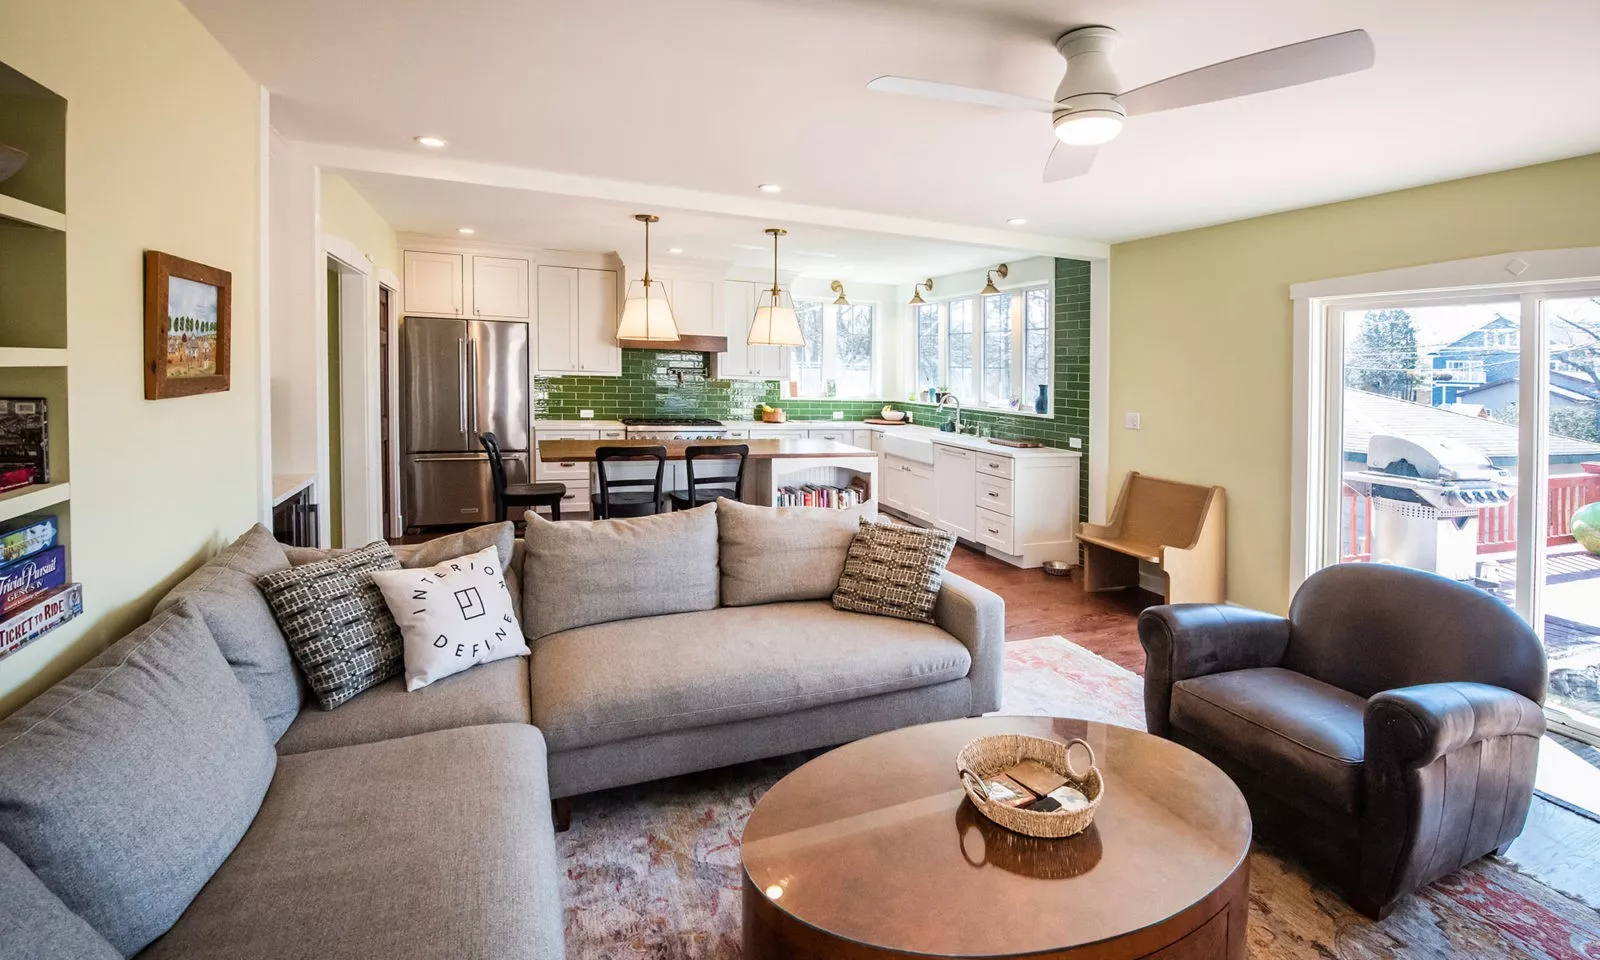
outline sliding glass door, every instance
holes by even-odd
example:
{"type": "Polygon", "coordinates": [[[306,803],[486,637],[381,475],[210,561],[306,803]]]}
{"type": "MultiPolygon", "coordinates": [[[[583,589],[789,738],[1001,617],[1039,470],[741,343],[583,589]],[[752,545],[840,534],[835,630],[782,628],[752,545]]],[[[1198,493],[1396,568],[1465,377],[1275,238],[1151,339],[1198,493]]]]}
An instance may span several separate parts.
{"type": "Polygon", "coordinates": [[[1321,525],[1322,563],[1377,562],[1419,567],[1472,585],[1515,607],[1543,637],[1551,665],[1549,716],[1558,729],[1600,742],[1600,291],[1559,289],[1548,293],[1377,298],[1342,303],[1328,312],[1323,353],[1327,360],[1321,525]]]}

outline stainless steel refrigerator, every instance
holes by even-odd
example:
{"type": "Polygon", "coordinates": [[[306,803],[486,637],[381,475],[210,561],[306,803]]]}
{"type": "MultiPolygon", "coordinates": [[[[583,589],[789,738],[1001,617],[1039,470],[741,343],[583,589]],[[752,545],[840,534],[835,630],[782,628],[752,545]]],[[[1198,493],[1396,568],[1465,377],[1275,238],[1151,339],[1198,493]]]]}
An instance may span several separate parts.
{"type": "Polygon", "coordinates": [[[407,527],[481,523],[495,521],[489,463],[477,437],[482,433],[494,432],[505,457],[508,483],[528,483],[530,431],[528,325],[523,323],[404,317],[400,327],[400,379],[402,514],[407,527]]]}

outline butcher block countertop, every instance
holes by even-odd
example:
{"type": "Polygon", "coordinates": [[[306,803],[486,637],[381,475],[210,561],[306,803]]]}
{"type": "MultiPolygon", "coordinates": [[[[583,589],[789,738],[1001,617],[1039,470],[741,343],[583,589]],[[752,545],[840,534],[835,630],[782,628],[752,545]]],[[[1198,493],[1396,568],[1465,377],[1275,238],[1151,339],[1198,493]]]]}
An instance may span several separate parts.
{"type": "Polygon", "coordinates": [[[595,450],[602,447],[642,447],[665,446],[669,460],[683,460],[687,447],[723,443],[743,444],[749,446],[749,459],[830,458],[876,458],[877,454],[871,450],[836,441],[789,438],[695,441],[640,439],[618,440],[545,440],[538,444],[539,459],[543,461],[580,462],[595,460],[595,450]]]}

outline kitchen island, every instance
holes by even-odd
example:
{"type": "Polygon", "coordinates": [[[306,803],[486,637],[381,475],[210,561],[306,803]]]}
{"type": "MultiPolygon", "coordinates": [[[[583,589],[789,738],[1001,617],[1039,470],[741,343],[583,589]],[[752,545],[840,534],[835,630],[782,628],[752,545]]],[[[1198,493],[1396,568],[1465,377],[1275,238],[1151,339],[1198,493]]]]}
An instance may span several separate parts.
{"type": "MultiPolygon", "coordinates": [[[[788,438],[765,438],[742,440],[686,440],[622,439],[598,440],[555,439],[538,442],[539,461],[569,469],[594,462],[596,450],[602,447],[666,447],[668,462],[664,486],[668,492],[685,488],[684,460],[687,447],[729,443],[748,445],[743,501],[759,505],[777,505],[785,489],[866,487],[867,516],[875,516],[878,485],[878,455],[872,450],[832,440],[788,438]]],[[[633,463],[612,469],[617,476],[631,477],[650,476],[649,465],[633,463]]],[[[596,489],[590,466],[590,490],[596,489]]]]}

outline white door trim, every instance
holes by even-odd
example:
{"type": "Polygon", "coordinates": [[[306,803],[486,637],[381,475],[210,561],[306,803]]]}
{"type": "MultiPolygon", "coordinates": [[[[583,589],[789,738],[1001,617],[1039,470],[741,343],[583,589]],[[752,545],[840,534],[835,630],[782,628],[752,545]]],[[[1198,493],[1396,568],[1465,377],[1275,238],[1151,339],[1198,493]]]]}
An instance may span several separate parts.
{"type": "MultiPolygon", "coordinates": [[[[377,285],[369,259],[354,243],[337,236],[324,234],[321,244],[326,264],[331,263],[340,275],[339,294],[340,299],[341,451],[332,451],[328,426],[331,405],[328,380],[329,345],[326,320],[317,324],[319,371],[318,409],[322,472],[319,482],[320,503],[331,503],[329,466],[334,455],[340,456],[342,479],[342,546],[360,545],[383,537],[381,517],[381,442],[377,427],[379,422],[378,391],[377,285]]],[[[327,283],[318,283],[320,318],[327,317],[327,283]]],[[[318,521],[331,534],[331,515],[325,510],[318,521]]]]}

